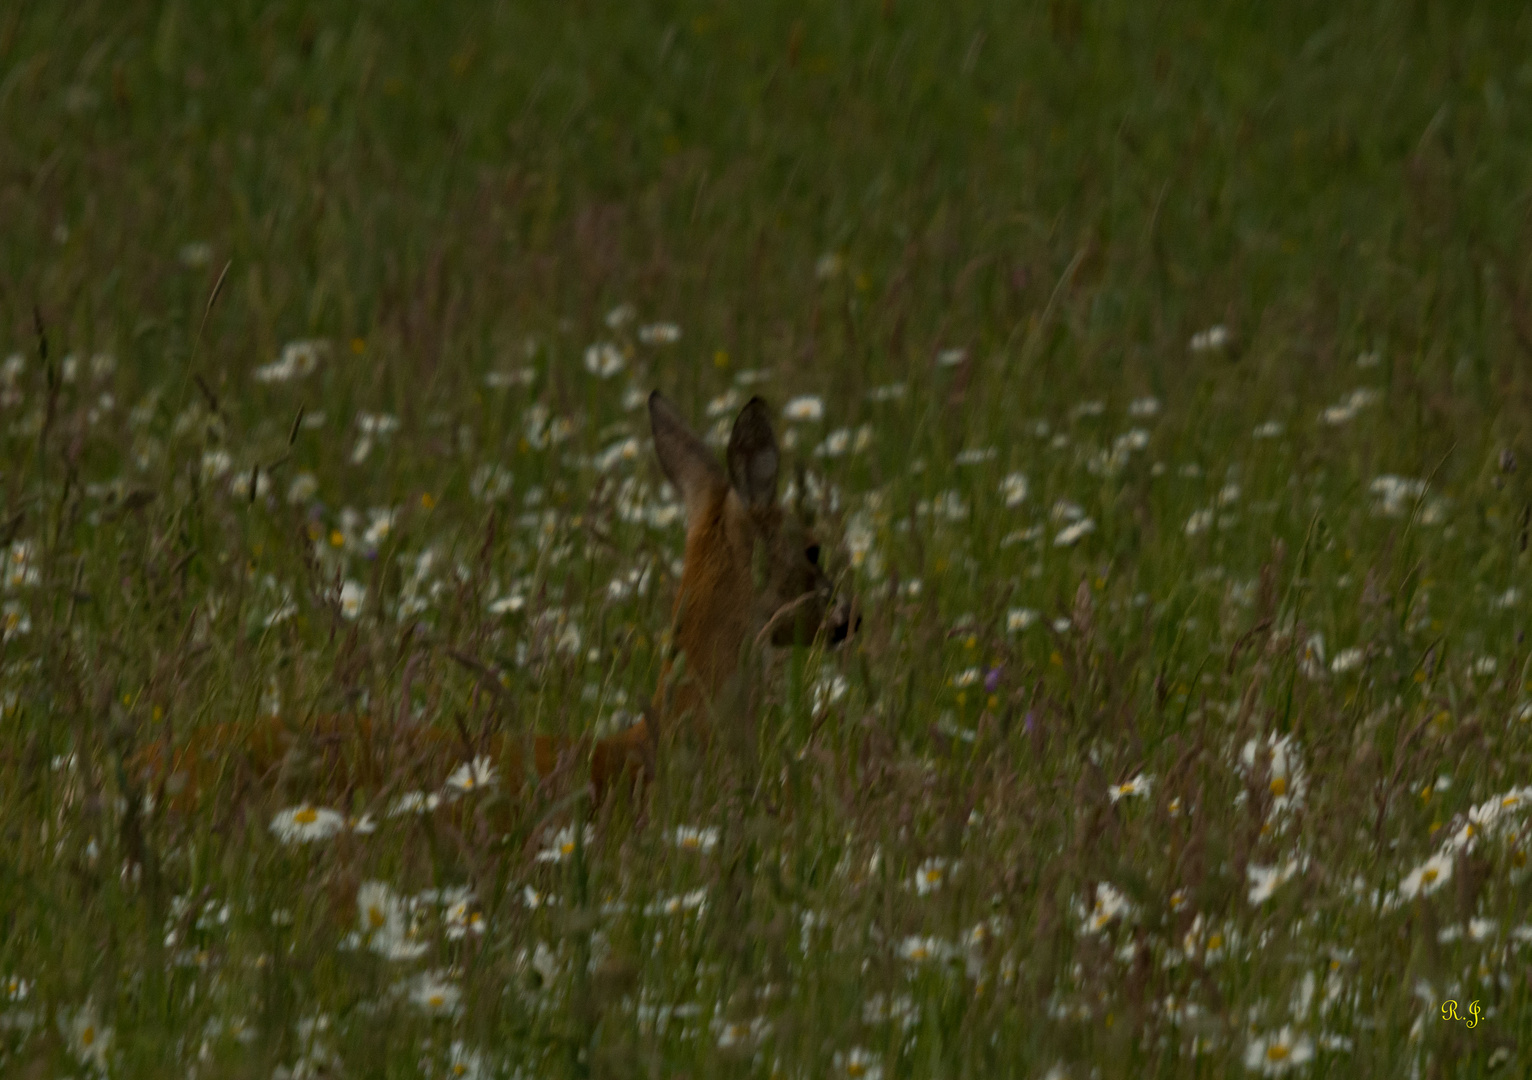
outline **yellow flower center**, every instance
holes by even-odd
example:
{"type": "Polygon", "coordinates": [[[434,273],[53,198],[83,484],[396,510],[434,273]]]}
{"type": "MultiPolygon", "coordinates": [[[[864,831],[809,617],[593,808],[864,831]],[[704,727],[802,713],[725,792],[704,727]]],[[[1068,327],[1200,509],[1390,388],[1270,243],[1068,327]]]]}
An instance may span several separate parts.
{"type": "Polygon", "coordinates": [[[1285,1061],[1291,1055],[1291,1050],[1288,1046],[1281,1044],[1273,1044],[1266,1050],[1266,1057],[1268,1061],[1275,1062],[1285,1061]]]}
{"type": "Polygon", "coordinates": [[[1439,871],[1434,868],[1427,868],[1422,875],[1422,882],[1425,884],[1433,883],[1439,875],[1439,871]]]}
{"type": "Polygon", "coordinates": [[[853,1077],[860,1077],[866,1074],[867,1070],[867,1065],[859,1060],[853,1060],[848,1063],[847,1068],[847,1075],[853,1077]]]}
{"type": "Polygon", "coordinates": [[[1278,797],[1285,795],[1287,788],[1287,778],[1284,776],[1277,776],[1272,778],[1270,785],[1270,790],[1273,796],[1278,797]]]}
{"type": "Polygon", "coordinates": [[[1210,951],[1219,949],[1223,946],[1224,940],[1221,933],[1214,933],[1208,937],[1207,948],[1210,951]]]}
{"type": "Polygon", "coordinates": [[[93,1025],[88,1025],[81,1031],[81,1040],[82,1046],[88,1048],[93,1045],[96,1037],[96,1033],[93,1025]]]}
{"type": "Polygon", "coordinates": [[[428,1005],[434,1009],[438,1009],[444,1006],[445,1002],[445,996],[440,993],[434,993],[428,999],[428,1005]]]}
{"type": "Polygon", "coordinates": [[[367,913],[368,922],[371,928],[375,929],[383,927],[386,922],[386,918],[383,912],[376,906],[369,906],[367,913]]]}
{"type": "Polygon", "coordinates": [[[314,808],[305,806],[296,811],[293,819],[295,823],[302,825],[310,825],[317,821],[317,812],[314,808]]]}

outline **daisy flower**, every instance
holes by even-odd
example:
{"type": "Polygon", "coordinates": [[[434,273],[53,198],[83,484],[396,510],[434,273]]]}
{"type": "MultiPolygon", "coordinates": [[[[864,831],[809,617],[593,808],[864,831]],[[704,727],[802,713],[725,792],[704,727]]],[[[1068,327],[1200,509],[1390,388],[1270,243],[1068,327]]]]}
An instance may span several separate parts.
{"type": "Polygon", "coordinates": [[[1219,324],[1198,332],[1193,335],[1189,343],[1189,350],[1194,353],[1204,353],[1222,349],[1229,343],[1230,335],[1226,326],[1219,324]]]}
{"type": "Polygon", "coordinates": [[[427,793],[419,791],[404,792],[395,798],[386,812],[388,817],[393,818],[412,813],[421,814],[434,811],[441,804],[441,796],[435,793],[427,793]]]}
{"type": "Polygon", "coordinates": [[[643,326],[638,331],[639,340],[645,344],[651,345],[672,344],[680,340],[681,334],[680,328],[676,324],[660,322],[643,326]]]}
{"type": "Polygon", "coordinates": [[[461,1040],[451,1043],[448,1066],[448,1075],[455,1080],[482,1080],[490,1075],[490,1071],[481,1052],[471,1048],[461,1040]]]}
{"type": "Polygon", "coordinates": [[[672,843],[679,848],[708,855],[717,846],[720,831],[715,827],[677,826],[672,835],[672,843]]]}
{"type": "Polygon", "coordinates": [[[650,916],[683,914],[689,912],[701,913],[706,907],[707,890],[705,886],[686,893],[669,896],[660,896],[645,907],[644,914],[650,916]]]}
{"type": "Polygon", "coordinates": [[[820,397],[813,395],[801,395],[790,400],[784,408],[783,413],[784,418],[790,422],[821,421],[824,414],[824,406],[823,401],[820,397]]]}
{"type": "Polygon", "coordinates": [[[919,895],[926,896],[940,888],[944,882],[948,872],[948,860],[934,856],[924,860],[916,870],[911,883],[919,895]]]}
{"type": "Polygon", "coordinates": [[[488,756],[478,755],[469,762],[462,763],[446,780],[447,786],[457,792],[466,794],[497,783],[498,779],[494,763],[488,756]]]}
{"type": "Polygon", "coordinates": [[[292,844],[327,839],[346,828],[346,818],[336,811],[304,803],[278,812],[272,820],[271,829],[284,843],[292,844]]]}
{"type": "Polygon", "coordinates": [[[910,963],[921,963],[930,960],[943,961],[952,951],[948,943],[934,936],[910,935],[900,943],[899,951],[901,958],[910,963]]]}
{"type": "Polygon", "coordinates": [[[343,617],[353,621],[358,618],[366,598],[366,587],[358,582],[349,579],[343,583],[340,595],[340,609],[343,617]]]}
{"type": "Polygon", "coordinates": [[[1140,774],[1122,783],[1109,786],[1108,791],[1109,798],[1113,804],[1126,797],[1145,795],[1149,793],[1152,783],[1152,776],[1148,774],[1140,774]]]}
{"type": "Polygon", "coordinates": [[[1055,536],[1054,547],[1069,547],[1074,545],[1085,536],[1095,531],[1096,526],[1092,518],[1087,517],[1063,529],[1055,536]]]}
{"type": "Polygon", "coordinates": [[[846,1052],[836,1052],[833,1061],[837,1074],[855,1080],[881,1080],[883,1073],[882,1063],[872,1052],[860,1047],[856,1047],[846,1052]]]}
{"type": "Polygon", "coordinates": [[[389,960],[398,961],[416,959],[426,952],[426,944],[418,940],[408,915],[406,902],[391,890],[387,884],[379,881],[369,881],[362,884],[358,890],[357,903],[361,939],[373,951],[389,960]]]}
{"type": "Polygon", "coordinates": [[[1451,879],[1454,867],[1452,855],[1446,851],[1433,856],[1415,868],[1400,884],[1400,894],[1405,899],[1413,899],[1419,896],[1430,895],[1451,879]]]}
{"type": "Polygon", "coordinates": [[[433,1016],[450,1016],[458,1013],[461,1003],[461,989],[447,979],[444,973],[436,971],[422,973],[404,985],[408,997],[412,1004],[433,1016]]]}
{"type": "Polygon", "coordinates": [[[462,940],[470,933],[481,935],[485,932],[486,926],[482,913],[472,907],[471,898],[461,898],[448,903],[443,915],[446,937],[450,940],[462,940]]]}
{"type": "Polygon", "coordinates": [[[1247,1046],[1244,1063],[1247,1070],[1258,1071],[1267,1076],[1278,1076],[1307,1063],[1312,1059],[1314,1051],[1312,1040],[1288,1026],[1266,1036],[1252,1038],[1247,1046]]]}
{"type": "Polygon", "coordinates": [[[1252,904],[1262,904],[1272,896],[1278,888],[1304,867],[1301,859],[1291,859],[1274,866],[1250,864],[1247,869],[1247,879],[1249,883],[1249,899],[1252,904]]]}
{"type": "Polygon", "coordinates": [[[1007,616],[1007,632],[1014,632],[1024,631],[1036,623],[1040,617],[1036,610],[1027,608],[1015,608],[1008,611],[1007,616]]]}
{"type": "Polygon", "coordinates": [[[1132,906],[1126,897],[1109,883],[1102,882],[1097,885],[1093,904],[1085,919],[1087,932],[1099,933],[1105,930],[1112,922],[1132,914],[1132,906]]]}
{"type": "Polygon", "coordinates": [[[584,356],[584,365],[588,372],[604,379],[612,377],[621,371],[625,365],[625,357],[618,347],[611,343],[598,343],[587,347],[584,356]]]}
{"type": "MultiPolygon", "coordinates": [[[[545,848],[535,856],[535,861],[543,863],[560,863],[574,854],[576,847],[576,834],[573,826],[564,826],[555,833],[545,848]]],[[[588,845],[594,841],[594,829],[587,824],[584,829],[583,842],[588,845]]]]}
{"type": "Polygon", "coordinates": [[[71,1054],[80,1062],[104,1074],[108,1068],[108,1060],[113,1038],[113,1028],[102,1026],[92,1002],[88,1001],[71,1016],[60,1015],[59,1024],[71,1054]]]}

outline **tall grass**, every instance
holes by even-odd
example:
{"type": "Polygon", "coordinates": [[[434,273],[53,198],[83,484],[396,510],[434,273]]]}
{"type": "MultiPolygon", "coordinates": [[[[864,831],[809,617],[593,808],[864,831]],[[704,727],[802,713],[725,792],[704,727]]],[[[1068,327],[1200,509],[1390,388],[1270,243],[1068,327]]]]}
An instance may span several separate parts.
{"type": "Polygon", "coordinates": [[[1498,4],[852,4],[423,5],[12,4],[0,18],[0,626],[0,1066],[22,1075],[826,1075],[1509,1075],[1528,1056],[1527,806],[1532,730],[1526,647],[1529,432],[1528,15],[1498,4]],[[446,777],[400,761],[383,784],[335,791],[315,753],[261,778],[233,753],[189,812],[134,778],[133,753],[208,725],[362,713],[461,733],[609,730],[638,712],[657,681],[682,539],[636,406],[659,386],[708,432],[751,394],[821,400],[822,420],[779,420],[795,487],[865,620],[853,644],[764,660],[750,747],[673,743],[646,798],[592,806],[563,787],[524,791],[510,777],[424,813],[391,810],[443,790],[446,777]],[[328,839],[290,843],[271,827],[283,811],[312,800],[350,820],[328,839]]]}

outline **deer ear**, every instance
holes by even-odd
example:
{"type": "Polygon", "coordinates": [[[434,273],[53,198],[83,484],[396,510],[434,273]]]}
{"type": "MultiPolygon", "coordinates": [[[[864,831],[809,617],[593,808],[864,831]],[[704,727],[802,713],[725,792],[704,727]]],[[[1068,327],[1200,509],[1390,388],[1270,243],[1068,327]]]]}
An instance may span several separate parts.
{"type": "Polygon", "coordinates": [[[657,389],[648,397],[649,411],[656,452],[666,477],[677,490],[686,506],[689,520],[701,508],[710,494],[727,482],[713,453],[689,427],[675,408],[657,389]]]}
{"type": "Polygon", "coordinates": [[[726,456],[730,481],[735,490],[749,507],[758,508],[774,505],[776,501],[780,455],[765,401],[754,396],[744,407],[735,421],[726,456]]]}

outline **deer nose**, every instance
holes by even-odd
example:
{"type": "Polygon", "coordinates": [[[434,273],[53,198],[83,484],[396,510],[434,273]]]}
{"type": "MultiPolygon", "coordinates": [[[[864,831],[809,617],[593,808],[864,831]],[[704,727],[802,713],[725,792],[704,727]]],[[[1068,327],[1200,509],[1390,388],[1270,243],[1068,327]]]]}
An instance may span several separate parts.
{"type": "Polygon", "coordinates": [[[831,644],[841,644],[859,629],[861,621],[860,613],[850,599],[841,599],[835,603],[830,612],[827,621],[829,625],[831,644]]]}

